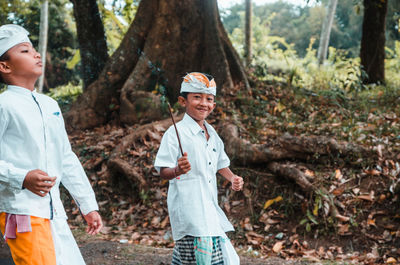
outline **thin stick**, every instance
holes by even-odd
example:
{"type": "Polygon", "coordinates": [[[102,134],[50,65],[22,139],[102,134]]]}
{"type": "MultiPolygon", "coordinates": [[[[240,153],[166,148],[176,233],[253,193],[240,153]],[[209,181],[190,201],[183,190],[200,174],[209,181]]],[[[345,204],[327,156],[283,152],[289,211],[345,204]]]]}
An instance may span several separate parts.
{"type": "Polygon", "coordinates": [[[172,109],[170,104],[168,101],[168,107],[171,118],[175,129],[179,145],[182,156],[184,155],[180,139],[179,134],[177,129],[176,124],[173,117],[172,110],[170,109],[172,109]]]}

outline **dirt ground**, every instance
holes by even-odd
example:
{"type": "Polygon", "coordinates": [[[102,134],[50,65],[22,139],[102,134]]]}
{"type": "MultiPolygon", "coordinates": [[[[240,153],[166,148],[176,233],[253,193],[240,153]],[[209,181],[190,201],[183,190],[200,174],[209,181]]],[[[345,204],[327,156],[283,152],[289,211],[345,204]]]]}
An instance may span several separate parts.
{"type": "MultiPolygon", "coordinates": [[[[84,240],[84,242],[79,242],[79,245],[87,265],[163,265],[170,264],[172,249],[166,248],[158,248],[139,245],[123,244],[116,242],[107,241],[96,239],[89,240],[84,240]]],[[[266,259],[257,259],[241,256],[241,265],[299,265],[308,264],[308,262],[302,261],[287,261],[275,257],[266,259]]],[[[0,241],[0,265],[13,265],[11,255],[8,247],[2,238],[0,241]]]]}

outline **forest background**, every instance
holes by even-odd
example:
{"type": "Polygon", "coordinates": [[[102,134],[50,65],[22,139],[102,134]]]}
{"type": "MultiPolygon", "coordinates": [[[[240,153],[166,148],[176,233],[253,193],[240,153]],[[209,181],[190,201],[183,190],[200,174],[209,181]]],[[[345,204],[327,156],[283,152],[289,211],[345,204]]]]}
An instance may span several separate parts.
{"type": "MultiPolygon", "coordinates": [[[[400,127],[400,74],[400,1],[375,1],[386,4],[384,36],[384,79],[370,83],[360,60],[365,6],[372,1],[339,1],[334,15],[327,57],[321,65],[317,56],[324,20],[328,14],[329,1],[298,5],[283,1],[253,6],[251,22],[251,58],[248,62],[246,47],[246,6],[244,2],[219,10],[220,18],[241,64],[245,77],[231,69],[232,85],[221,84],[223,98],[217,98],[218,106],[210,120],[224,139],[235,171],[246,179],[244,192],[234,194],[221,179],[219,201],[237,230],[230,236],[241,254],[262,258],[277,256],[282,258],[370,263],[387,263],[400,261],[400,245],[398,182],[400,175],[400,127]]],[[[105,77],[116,64],[115,54],[123,50],[124,41],[139,12],[140,1],[87,1],[97,6],[105,44],[98,55],[99,67],[88,75],[83,43],[77,31],[75,7],[86,1],[53,0],[48,3],[48,38],[43,91],[58,100],[66,116],[66,123],[74,149],[83,163],[98,197],[106,226],[101,235],[106,239],[145,245],[173,247],[165,201],[168,183],[159,179],[152,165],[162,134],[171,123],[165,105],[166,101],[176,102],[176,85],[184,72],[175,72],[155,53],[144,48],[132,49],[132,53],[139,54],[144,66],[117,88],[122,98],[104,104],[108,114],[88,122],[80,117],[86,115],[82,94],[92,102],[99,100],[92,95],[102,94],[100,82],[113,82],[105,77]],[[132,82],[138,76],[146,82],[132,82]]],[[[34,46],[38,45],[42,0],[0,2],[0,24],[15,23],[28,28],[34,46]]],[[[79,237],[82,219],[76,207],[65,192],[64,199],[69,209],[70,223],[79,237]]],[[[174,103],[177,120],[182,110],[174,103]]],[[[203,72],[208,67],[199,66],[203,72]]],[[[180,57],[187,51],[180,50],[180,57]]]]}

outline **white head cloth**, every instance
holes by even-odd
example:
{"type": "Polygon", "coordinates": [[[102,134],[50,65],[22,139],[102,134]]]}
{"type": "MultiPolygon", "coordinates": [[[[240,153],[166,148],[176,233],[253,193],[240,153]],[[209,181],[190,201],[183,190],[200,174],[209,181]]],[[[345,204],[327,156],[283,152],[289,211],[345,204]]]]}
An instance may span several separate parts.
{"type": "Polygon", "coordinates": [[[21,43],[27,42],[31,43],[28,36],[29,32],[22,27],[17,25],[12,24],[8,24],[0,27],[0,56],[1,56],[11,48],[21,43]]]}
{"type": "Polygon", "coordinates": [[[202,93],[207,94],[211,94],[215,96],[216,96],[216,84],[214,80],[215,79],[209,80],[207,76],[201,73],[193,72],[195,73],[189,73],[184,77],[184,81],[182,82],[180,92],[202,93]],[[208,80],[208,84],[207,84],[201,81],[203,80],[197,78],[196,76],[201,76],[207,80],[208,80]]]}

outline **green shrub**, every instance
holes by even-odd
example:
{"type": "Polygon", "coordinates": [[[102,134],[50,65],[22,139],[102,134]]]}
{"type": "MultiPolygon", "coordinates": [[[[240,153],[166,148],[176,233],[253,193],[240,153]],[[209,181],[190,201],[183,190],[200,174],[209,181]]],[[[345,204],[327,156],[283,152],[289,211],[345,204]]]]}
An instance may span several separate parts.
{"type": "Polygon", "coordinates": [[[63,112],[64,112],[68,111],[72,102],[76,100],[77,97],[81,94],[82,94],[82,84],[74,85],[70,83],[66,85],[60,86],[49,90],[51,91],[47,94],[47,95],[51,97],[57,101],[62,111],[63,112]]]}

